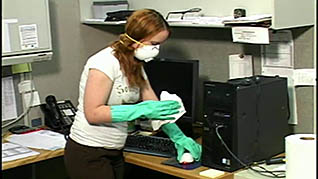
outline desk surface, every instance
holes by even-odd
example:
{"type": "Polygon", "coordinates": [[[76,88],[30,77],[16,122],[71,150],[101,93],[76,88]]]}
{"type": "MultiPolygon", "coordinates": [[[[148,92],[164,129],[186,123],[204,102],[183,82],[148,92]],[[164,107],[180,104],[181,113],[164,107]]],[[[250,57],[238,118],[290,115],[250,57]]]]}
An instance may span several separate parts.
{"type": "MultiPolygon", "coordinates": [[[[40,154],[24,158],[16,160],[6,162],[2,162],[2,170],[5,170],[29,164],[31,164],[42,161],[57,157],[65,155],[64,154],[64,149],[54,150],[54,151],[38,149],[33,149],[33,148],[31,149],[40,153],[40,154]]],[[[3,136],[2,139],[2,143],[9,142],[5,139],[12,134],[9,132],[3,136]]]]}
{"type": "MultiPolygon", "coordinates": [[[[199,172],[209,169],[209,168],[201,166],[201,167],[191,170],[187,170],[181,169],[174,167],[161,164],[162,161],[167,160],[167,158],[160,157],[148,155],[138,154],[134,153],[124,152],[125,162],[129,163],[154,170],[164,173],[183,178],[204,179],[208,177],[199,176],[199,172]]],[[[25,158],[7,162],[2,162],[2,170],[5,170],[16,167],[34,163],[57,157],[64,155],[64,149],[61,149],[53,151],[42,150],[36,149],[32,149],[41,153],[38,155],[25,158]]],[[[214,178],[217,179],[233,179],[233,173],[225,173],[224,175],[214,178]]]]}
{"type": "MultiPolygon", "coordinates": [[[[162,161],[167,160],[167,158],[160,157],[148,155],[138,154],[134,153],[124,152],[125,162],[129,163],[154,170],[179,177],[184,178],[202,179],[206,179],[207,177],[200,176],[198,172],[209,169],[209,168],[201,166],[201,167],[191,170],[178,169],[178,168],[161,164],[162,161]]],[[[32,164],[37,162],[42,161],[56,157],[63,156],[64,154],[64,149],[60,149],[58,150],[52,151],[32,149],[41,153],[38,155],[25,158],[7,162],[2,162],[2,170],[4,170],[12,168],[29,164],[32,164]]],[[[214,178],[217,179],[233,179],[233,173],[225,173],[224,175],[214,178]]]]}
{"type": "Polygon", "coordinates": [[[32,156],[20,159],[7,162],[2,162],[2,170],[4,170],[12,168],[29,164],[32,164],[41,161],[46,160],[57,157],[65,155],[64,154],[64,149],[61,149],[53,151],[44,150],[36,149],[31,149],[40,153],[39,155],[32,156]]]}
{"type": "MultiPolygon", "coordinates": [[[[154,170],[164,173],[183,178],[203,179],[207,179],[209,177],[200,176],[199,173],[210,168],[202,166],[192,170],[187,170],[178,168],[171,166],[160,164],[165,160],[167,160],[167,158],[141,154],[126,152],[124,152],[125,162],[154,170]]],[[[36,149],[31,149],[41,153],[38,155],[32,156],[25,158],[7,162],[2,162],[2,170],[5,170],[16,167],[34,163],[65,155],[64,154],[64,149],[61,149],[53,151],[36,149]]],[[[234,174],[225,172],[226,173],[213,179],[233,179],[234,174]]],[[[5,136],[2,142],[5,142],[5,136]]],[[[199,142],[201,142],[199,138],[199,142]]]]}
{"type": "MultiPolygon", "coordinates": [[[[125,152],[124,154],[125,158],[125,162],[140,166],[154,170],[164,173],[183,178],[200,179],[206,179],[209,177],[200,176],[199,173],[210,168],[202,166],[201,167],[191,170],[187,170],[181,169],[171,166],[161,164],[162,161],[167,160],[167,158],[160,157],[148,155],[147,155],[125,152]]],[[[233,179],[233,173],[226,173],[218,177],[213,178],[215,179],[233,179]]]]}

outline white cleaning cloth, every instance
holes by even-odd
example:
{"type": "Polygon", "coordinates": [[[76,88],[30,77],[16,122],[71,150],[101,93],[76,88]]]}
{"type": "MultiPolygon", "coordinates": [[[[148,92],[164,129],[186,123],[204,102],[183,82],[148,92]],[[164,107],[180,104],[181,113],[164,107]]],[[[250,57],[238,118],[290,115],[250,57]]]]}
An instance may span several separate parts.
{"type": "Polygon", "coordinates": [[[170,93],[166,91],[162,91],[160,95],[160,101],[169,100],[171,100],[178,101],[181,106],[180,110],[179,108],[179,113],[171,115],[171,117],[172,117],[176,118],[172,120],[152,120],[151,123],[153,130],[158,130],[161,126],[162,125],[168,123],[173,123],[177,121],[186,111],[184,107],[183,103],[180,97],[175,94],[170,94],[170,93]]]}

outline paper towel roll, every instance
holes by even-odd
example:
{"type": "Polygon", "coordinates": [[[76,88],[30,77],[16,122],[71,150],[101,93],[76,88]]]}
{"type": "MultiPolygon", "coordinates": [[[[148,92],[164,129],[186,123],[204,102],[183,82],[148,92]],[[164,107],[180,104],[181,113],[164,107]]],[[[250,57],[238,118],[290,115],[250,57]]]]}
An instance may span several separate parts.
{"type": "Polygon", "coordinates": [[[286,137],[285,138],[285,145],[286,165],[286,179],[316,179],[316,134],[293,134],[295,135],[290,135],[286,137]]]}

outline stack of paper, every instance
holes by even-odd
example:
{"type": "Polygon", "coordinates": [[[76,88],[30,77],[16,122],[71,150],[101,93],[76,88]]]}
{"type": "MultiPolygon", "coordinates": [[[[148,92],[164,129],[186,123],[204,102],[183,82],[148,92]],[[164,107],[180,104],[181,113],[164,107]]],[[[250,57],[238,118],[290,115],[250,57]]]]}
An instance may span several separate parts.
{"type": "Polygon", "coordinates": [[[9,136],[7,140],[13,143],[32,148],[50,150],[55,150],[60,149],[65,147],[66,141],[63,135],[59,133],[47,130],[42,130],[38,131],[25,134],[16,134],[9,136]]]}
{"type": "Polygon", "coordinates": [[[199,16],[195,17],[186,17],[182,19],[178,18],[169,18],[167,21],[170,23],[175,23],[190,24],[194,24],[211,25],[220,25],[224,26],[223,22],[227,20],[231,20],[234,18],[231,16],[220,17],[210,16],[199,16]]]}
{"type": "Polygon", "coordinates": [[[7,142],[9,143],[2,143],[2,162],[5,162],[19,159],[39,154],[39,152],[34,151],[26,147],[16,144],[11,143],[7,142]]]}
{"type": "Polygon", "coordinates": [[[261,14],[259,15],[253,15],[245,17],[234,18],[225,20],[222,22],[226,25],[231,25],[248,24],[257,24],[270,25],[271,21],[272,14],[261,14]]]}

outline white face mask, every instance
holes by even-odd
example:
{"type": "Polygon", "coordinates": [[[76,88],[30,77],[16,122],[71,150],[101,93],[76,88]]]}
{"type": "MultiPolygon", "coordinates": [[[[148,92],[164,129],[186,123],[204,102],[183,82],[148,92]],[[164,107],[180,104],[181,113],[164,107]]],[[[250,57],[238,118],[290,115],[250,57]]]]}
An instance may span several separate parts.
{"type": "Polygon", "coordinates": [[[135,50],[135,57],[140,60],[147,62],[151,61],[155,57],[159,54],[159,49],[160,45],[143,45],[143,46],[136,49],[135,50]]]}

